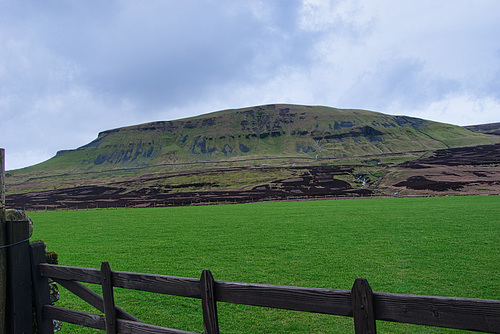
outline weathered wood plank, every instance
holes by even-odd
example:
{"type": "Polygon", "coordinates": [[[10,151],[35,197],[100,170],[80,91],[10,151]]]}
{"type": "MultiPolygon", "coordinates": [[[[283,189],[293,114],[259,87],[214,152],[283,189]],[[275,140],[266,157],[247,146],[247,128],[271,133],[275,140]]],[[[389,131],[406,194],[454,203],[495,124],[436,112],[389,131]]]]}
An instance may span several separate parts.
{"type": "MultiPolygon", "coordinates": [[[[55,279],[56,283],[65,288],[80,298],[94,307],[100,311],[104,313],[103,297],[93,291],[84,285],[78,282],[71,281],[59,279],[55,279]]],[[[115,306],[117,317],[123,319],[133,321],[141,321],[125,311],[121,307],[115,306]]]]}
{"type": "Polygon", "coordinates": [[[376,324],[374,312],[373,293],[366,279],[357,278],[355,281],[351,290],[352,303],[355,333],[358,334],[376,334],[376,324]]]}
{"type": "MultiPolygon", "coordinates": [[[[96,329],[105,330],[105,317],[85,312],[68,309],[47,305],[44,309],[45,316],[65,322],[96,329]]],[[[173,329],[151,325],[133,321],[118,319],[117,322],[117,329],[120,334],[134,334],[138,333],[151,334],[196,334],[196,333],[173,329]]]]}
{"type": "Polygon", "coordinates": [[[283,309],[328,314],[346,316],[352,316],[351,292],[347,290],[341,290],[314,288],[308,288],[245,283],[218,281],[215,281],[216,293],[217,302],[218,301],[283,309]]]}
{"type": "Polygon", "coordinates": [[[14,245],[7,248],[7,298],[6,321],[6,327],[7,333],[23,333],[28,334],[33,332],[32,325],[32,303],[31,274],[29,238],[29,226],[28,221],[6,221],[7,241],[8,245],[14,245]]]}
{"type": "Polygon", "coordinates": [[[493,333],[500,333],[500,301],[496,300],[488,300],[461,298],[409,295],[373,292],[374,299],[375,311],[377,320],[382,320],[414,324],[451,328],[493,333]]]}
{"type": "Polygon", "coordinates": [[[105,318],[102,316],[84,312],[62,308],[54,306],[49,305],[45,305],[43,308],[44,316],[51,319],[59,320],[65,322],[87,327],[103,330],[107,329],[106,328],[105,323],[105,318]]]}
{"type": "Polygon", "coordinates": [[[101,283],[103,296],[103,300],[106,328],[106,334],[117,334],[116,321],[116,311],[114,301],[112,273],[108,262],[102,262],[101,267],[101,283]]]}
{"type": "MultiPolygon", "coordinates": [[[[201,298],[199,286],[199,279],[160,275],[135,273],[116,271],[112,272],[113,285],[120,288],[131,289],[149,292],[196,298],[201,298]]],[[[55,265],[43,264],[40,268],[41,275],[55,279],[74,280],[87,283],[100,284],[100,271],[97,269],[55,265]]]]}
{"type": "Polygon", "coordinates": [[[133,289],[143,291],[179,296],[195,298],[201,298],[201,294],[199,286],[199,279],[160,275],[133,273],[127,272],[113,271],[113,278],[114,286],[127,289],[133,289]]]}
{"type": "Polygon", "coordinates": [[[101,284],[100,274],[100,270],[91,268],[83,268],[77,267],[56,265],[46,264],[39,264],[39,271],[41,276],[57,279],[74,280],[82,282],[97,284],[101,284]]]}
{"type": "Polygon", "coordinates": [[[213,276],[209,270],[203,270],[200,280],[200,287],[202,298],[202,305],[204,324],[204,330],[205,334],[219,334],[219,327],[217,309],[215,291],[215,282],[213,276]]]}
{"type": "Polygon", "coordinates": [[[163,327],[156,326],[148,324],[141,323],[124,320],[118,319],[118,330],[120,334],[135,334],[139,333],[144,334],[197,334],[197,333],[174,329],[163,327]]]}
{"type": "Polygon", "coordinates": [[[48,283],[48,279],[40,275],[38,270],[41,264],[46,262],[45,251],[45,246],[43,242],[37,242],[30,245],[31,259],[31,271],[35,308],[36,318],[38,333],[41,334],[53,334],[53,323],[51,319],[44,316],[43,310],[45,305],[50,305],[50,296],[48,283]]]}

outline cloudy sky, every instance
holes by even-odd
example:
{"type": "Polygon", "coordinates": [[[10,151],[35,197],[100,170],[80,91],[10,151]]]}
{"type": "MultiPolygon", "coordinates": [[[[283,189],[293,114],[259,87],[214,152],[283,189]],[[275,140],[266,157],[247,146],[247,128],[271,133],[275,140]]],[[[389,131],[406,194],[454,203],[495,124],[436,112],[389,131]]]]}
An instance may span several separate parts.
{"type": "Polygon", "coordinates": [[[103,130],[152,121],[177,119],[225,109],[273,103],[290,103],[366,109],[392,114],[401,114],[460,125],[500,122],[500,0],[426,0],[412,1],[390,0],[264,0],[184,0],[113,1],[109,0],[0,0],[0,147],[6,148],[6,169],[10,170],[41,162],[53,156],[59,150],[76,148],[90,142],[103,130]]]}

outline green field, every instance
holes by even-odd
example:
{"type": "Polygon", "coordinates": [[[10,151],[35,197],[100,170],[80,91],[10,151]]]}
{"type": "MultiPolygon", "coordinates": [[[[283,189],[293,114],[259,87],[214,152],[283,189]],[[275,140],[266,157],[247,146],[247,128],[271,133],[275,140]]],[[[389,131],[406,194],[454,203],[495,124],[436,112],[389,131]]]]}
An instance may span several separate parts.
{"type": "MultiPolygon", "coordinates": [[[[203,269],[210,269],[216,280],[341,289],[350,290],[356,277],[366,278],[375,292],[386,292],[491,299],[500,299],[500,196],[409,198],[313,201],[169,208],[91,210],[28,213],[34,221],[34,239],[43,239],[48,245],[48,249],[58,251],[61,265],[99,268],[102,261],[109,261],[112,270],[139,272],[199,278],[203,269]]],[[[353,318],[218,303],[221,333],[353,333],[353,318]]],[[[200,300],[119,289],[115,289],[115,300],[118,305],[145,322],[163,326],[202,333],[203,327],[200,300]]],[[[379,333],[466,333],[460,331],[377,321],[379,333]]],[[[89,310],[70,294],[63,291],[58,306],[89,310]]],[[[92,333],[100,331],[64,324],[63,333],[92,333]]]]}

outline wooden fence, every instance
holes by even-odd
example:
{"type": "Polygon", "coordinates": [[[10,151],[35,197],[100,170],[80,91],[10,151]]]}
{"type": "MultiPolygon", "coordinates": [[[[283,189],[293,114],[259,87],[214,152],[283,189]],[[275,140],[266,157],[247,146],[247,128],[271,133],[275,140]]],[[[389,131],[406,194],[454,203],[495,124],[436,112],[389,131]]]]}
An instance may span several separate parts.
{"type": "Polygon", "coordinates": [[[7,322],[8,333],[31,333],[32,296],[35,304],[35,319],[39,334],[53,334],[52,319],[107,331],[105,333],[141,333],[158,334],[171,333],[184,334],[190,332],[145,324],[114,304],[113,287],[201,299],[205,333],[219,333],[217,302],[223,302],[352,317],[356,334],[376,333],[376,320],[463,329],[482,332],[500,333],[500,301],[475,299],[409,295],[373,292],[365,279],[356,279],[351,290],[342,290],[281,286],[221,281],[215,281],[209,270],[203,270],[200,279],[147,274],[112,271],[108,263],[104,261],[100,269],[83,268],[46,264],[44,243],[40,242],[29,245],[27,238],[27,222],[12,224],[7,223],[9,248],[8,287],[9,292],[7,322]],[[105,314],[98,315],[51,305],[48,282],[50,278],[105,314]],[[102,285],[102,296],[89,289],[80,282],[102,285]],[[25,288],[32,285],[34,289],[25,288]]]}

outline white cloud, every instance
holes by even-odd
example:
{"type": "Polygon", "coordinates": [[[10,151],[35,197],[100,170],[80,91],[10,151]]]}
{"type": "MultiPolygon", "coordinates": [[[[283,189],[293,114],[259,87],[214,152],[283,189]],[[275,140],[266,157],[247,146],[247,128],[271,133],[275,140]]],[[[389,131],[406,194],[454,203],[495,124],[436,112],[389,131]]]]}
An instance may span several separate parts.
{"type": "Polygon", "coordinates": [[[443,99],[433,102],[424,109],[407,110],[406,113],[416,115],[419,117],[452,124],[465,126],[466,125],[472,125],[484,123],[494,123],[500,121],[500,101],[492,98],[480,98],[465,94],[451,94],[443,99]],[[482,120],[478,123],[478,119],[482,120]]]}
{"type": "Polygon", "coordinates": [[[364,19],[360,14],[361,10],[359,0],[343,0],[339,1],[331,0],[304,0],[300,9],[300,27],[305,30],[323,32],[327,32],[333,29],[337,32],[347,31],[351,33],[355,32],[361,26],[365,24],[364,19]]]}

